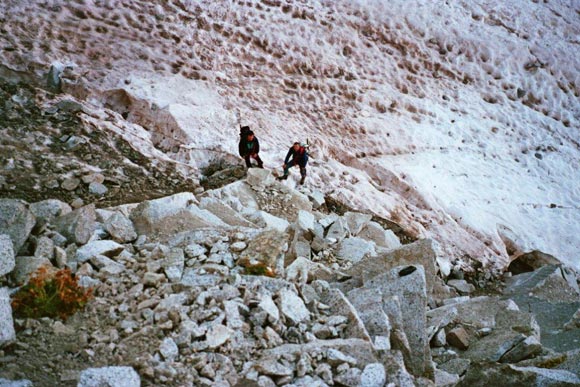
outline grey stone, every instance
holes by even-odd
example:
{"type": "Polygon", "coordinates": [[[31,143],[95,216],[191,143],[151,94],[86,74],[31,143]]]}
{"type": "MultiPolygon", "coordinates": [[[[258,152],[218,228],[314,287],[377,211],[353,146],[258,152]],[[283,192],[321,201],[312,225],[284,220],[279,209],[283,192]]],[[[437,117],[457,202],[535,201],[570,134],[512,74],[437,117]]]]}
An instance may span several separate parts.
{"type": "Polygon", "coordinates": [[[206,341],[209,348],[214,349],[219,347],[227,342],[233,335],[234,331],[226,326],[221,324],[217,324],[209,328],[206,334],[206,341]]]}
{"type": "Polygon", "coordinates": [[[287,280],[293,282],[302,283],[302,284],[311,282],[315,280],[336,281],[342,276],[326,266],[303,257],[298,257],[295,261],[286,268],[285,272],[287,280]]]}
{"type": "Polygon", "coordinates": [[[383,387],[386,382],[386,373],[383,364],[379,363],[372,363],[367,365],[366,365],[361,375],[361,387],[383,387]]]}
{"type": "Polygon", "coordinates": [[[341,364],[346,363],[352,366],[356,366],[357,360],[350,356],[346,355],[342,352],[333,348],[329,348],[326,353],[326,360],[331,366],[336,367],[341,364]]]}
{"type": "Polygon", "coordinates": [[[64,236],[71,242],[81,245],[85,244],[88,242],[96,228],[96,217],[95,206],[92,204],[77,209],[67,214],[60,216],[54,220],[54,224],[57,231],[64,236]]]}
{"type": "Polygon", "coordinates": [[[328,349],[332,348],[347,354],[355,359],[358,364],[365,364],[378,362],[371,344],[368,340],[350,338],[347,339],[318,340],[304,344],[284,344],[274,348],[265,350],[261,354],[261,359],[277,359],[281,357],[297,359],[301,356],[307,354],[311,356],[315,356],[328,349]]]}
{"type": "Polygon", "coordinates": [[[17,254],[28,238],[30,233],[36,222],[34,215],[29,209],[26,203],[20,200],[12,199],[0,199],[0,229],[2,233],[7,235],[11,238],[13,245],[13,249],[16,255],[17,254]]]}
{"type": "Polygon", "coordinates": [[[366,329],[371,337],[380,336],[388,338],[390,337],[391,327],[388,317],[382,309],[383,299],[382,295],[378,289],[366,288],[359,288],[353,290],[347,294],[347,297],[357,311],[359,316],[363,322],[366,329]]]}
{"type": "Polygon", "coordinates": [[[339,241],[343,239],[347,236],[349,232],[348,230],[348,226],[346,222],[343,218],[338,218],[330,227],[325,238],[328,239],[339,241]]]}
{"type": "Polygon", "coordinates": [[[162,265],[166,275],[170,282],[176,282],[180,281],[183,274],[184,269],[185,265],[185,260],[184,251],[179,248],[172,248],[166,258],[163,260],[162,265]]]}
{"type": "MultiPolygon", "coordinates": [[[[428,239],[424,239],[401,247],[395,250],[381,253],[374,257],[368,257],[355,264],[346,273],[362,282],[363,279],[368,279],[378,274],[383,273],[395,267],[406,265],[421,265],[423,266],[427,283],[427,293],[431,295],[437,295],[445,285],[441,279],[437,276],[438,269],[436,265],[436,261],[441,254],[440,249],[435,241],[428,239]]],[[[361,282],[353,285],[360,286],[361,282]]]]}
{"type": "Polygon", "coordinates": [[[328,305],[332,314],[337,315],[346,316],[348,319],[348,324],[344,332],[345,337],[358,338],[372,342],[367,330],[356,309],[341,291],[337,289],[329,289],[320,293],[320,298],[322,303],[328,305]]]}
{"type": "Polygon", "coordinates": [[[203,197],[200,201],[199,207],[209,211],[215,215],[228,225],[235,226],[255,228],[258,226],[253,223],[248,221],[239,213],[226,204],[222,201],[212,197],[203,197]]]}
{"type": "Polygon", "coordinates": [[[61,188],[67,191],[74,191],[80,185],[81,181],[81,180],[75,177],[68,177],[63,180],[61,184],[61,188]]]}
{"type": "Polygon", "coordinates": [[[8,289],[9,288],[0,288],[0,347],[3,347],[5,344],[16,340],[16,335],[13,322],[12,311],[8,289]]]}
{"type": "Polygon", "coordinates": [[[75,258],[77,262],[81,263],[85,262],[95,256],[99,255],[103,255],[109,257],[113,257],[117,255],[123,251],[124,247],[116,242],[109,240],[97,240],[89,243],[79,248],[76,252],[75,258]]]}
{"type": "Polygon", "coordinates": [[[310,212],[302,210],[301,209],[298,213],[296,223],[297,230],[304,232],[311,231],[314,229],[314,225],[315,221],[314,215],[310,212]]]}
{"type": "Polygon", "coordinates": [[[105,230],[109,233],[114,240],[120,243],[125,243],[133,241],[137,238],[137,234],[134,227],[132,221],[120,212],[116,212],[111,216],[104,222],[104,226],[105,230]]]}
{"type": "Polygon", "coordinates": [[[51,260],[54,258],[54,250],[55,246],[53,240],[47,237],[43,236],[38,238],[36,242],[36,248],[35,246],[34,256],[41,258],[45,258],[51,260]]]}
{"type": "Polygon", "coordinates": [[[296,295],[293,291],[286,289],[281,289],[278,294],[280,304],[279,308],[281,313],[295,325],[310,320],[310,313],[306,307],[302,299],[296,295]]]}
{"type": "Polygon", "coordinates": [[[73,210],[68,204],[56,199],[49,199],[46,200],[30,204],[30,209],[36,218],[37,224],[42,225],[48,223],[52,223],[58,217],[69,213],[73,210]]]}
{"type": "Polygon", "coordinates": [[[347,223],[348,228],[350,232],[351,236],[357,236],[362,230],[372,219],[372,215],[368,214],[360,213],[356,212],[352,212],[348,211],[343,216],[347,223]]]}
{"type": "Polygon", "coordinates": [[[436,369],[435,372],[435,385],[438,387],[452,387],[456,386],[460,379],[458,375],[452,374],[447,372],[443,370],[436,369]]]}
{"type": "Polygon", "coordinates": [[[15,267],[15,257],[12,240],[9,235],[5,234],[0,234],[0,277],[1,277],[11,272],[15,267]]]}
{"type": "Polygon", "coordinates": [[[179,354],[179,350],[177,345],[172,338],[166,337],[162,342],[160,346],[159,351],[163,358],[164,359],[171,362],[176,360],[179,354]]]}
{"type": "Polygon", "coordinates": [[[469,294],[475,291],[475,287],[471,284],[464,280],[458,280],[454,279],[448,281],[447,284],[452,287],[456,289],[460,294],[469,294]]]}
{"type": "Polygon", "coordinates": [[[317,209],[321,207],[321,206],[325,204],[325,199],[324,195],[321,191],[315,190],[314,191],[308,192],[308,194],[307,195],[311,202],[313,207],[313,209],[317,209]]]}
{"type": "Polygon", "coordinates": [[[376,252],[374,247],[374,243],[361,238],[353,237],[343,239],[340,243],[339,248],[336,254],[338,258],[344,260],[349,261],[355,263],[360,262],[363,258],[368,257],[372,257],[376,256],[376,252]]]}
{"type": "Polygon", "coordinates": [[[377,245],[375,246],[391,249],[397,248],[401,246],[400,239],[390,230],[385,230],[380,224],[371,221],[356,235],[359,237],[368,240],[372,241],[377,245]]]}
{"type": "Polygon", "coordinates": [[[26,284],[31,276],[40,268],[43,267],[47,268],[49,270],[53,268],[52,263],[48,259],[44,258],[33,257],[27,256],[20,256],[16,258],[16,263],[15,268],[12,274],[13,274],[14,279],[17,284],[26,284]]]}
{"type": "Polygon", "coordinates": [[[276,181],[270,170],[261,168],[252,168],[247,171],[246,183],[253,187],[260,187],[262,188],[267,187],[275,183],[276,181]]]}
{"type": "Polygon", "coordinates": [[[426,313],[427,323],[427,334],[428,340],[432,339],[436,333],[441,331],[441,329],[447,326],[455,319],[458,314],[457,308],[451,307],[441,307],[434,309],[430,310],[426,313]]]}
{"type": "Polygon", "coordinates": [[[126,270],[125,266],[121,263],[115,261],[105,256],[101,255],[95,255],[90,258],[90,262],[97,268],[98,268],[100,272],[111,275],[118,275],[126,270]]]}
{"type": "Polygon", "coordinates": [[[10,380],[2,378],[0,378],[0,387],[33,387],[33,383],[31,381],[23,379],[21,380],[10,380]]]}
{"type": "Polygon", "coordinates": [[[477,385],[482,386],[562,386],[576,386],[580,385],[580,378],[576,375],[568,371],[535,367],[518,367],[513,365],[486,363],[472,363],[467,373],[457,386],[464,387],[477,385]]]}
{"type": "Polygon", "coordinates": [[[431,345],[434,347],[442,347],[446,345],[447,344],[445,331],[443,328],[438,330],[436,334],[432,337],[431,341],[431,345]]]}
{"type": "Polygon", "coordinates": [[[81,372],[77,387],[101,387],[105,386],[126,387],[140,387],[141,384],[139,376],[133,368],[129,367],[105,367],[101,368],[90,368],[81,372]]]}
{"type": "Polygon", "coordinates": [[[522,360],[524,360],[539,354],[543,350],[541,343],[534,336],[529,336],[524,339],[517,344],[503,355],[499,360],[500,362],[505,363],[516,363],[522,360]]]}
{"type": "Polygon", "coordinates": [[[553,302],[577,302],[580,297],[577,288],[577,284],[571,286],[562,267],[554,265],[546,265],[534,271],[513,276],[506,281],[506,288],[503,294],[512,295],[527,295],[534,296],[542,300],[553,302]]]}
{"type": "Polygon", "coordinates": [[[276,216],[264,211],[259,210],[249,216],[250,220],[259,226],[263,228],[275,230],[282,233],[286,231],[291,224],[286,219],[276,216]]]}
{"type": "Polygon", "coordinates": [[[108,188],[103,184],[96,182],[91,182],[89,185],[88,190],[89,188],[89,193],[100,196],[104,195],[108,192],[108,188]]]}
{"type": "Polygon", "coordinates": [[[426,283],[424,270],[422,266],[417,265],[415,266],[404,266],[396,267],[381,275],[377,276],[370,280],[365,280],[364,286],[367,288],[373,288],[377,289],[385,296],[397,296],[404,308],[401,308],[402,313],[403,327],[413,355],[405,361],[412,375],[421,376],[429,372],[431,361],[429,342],[426,333],[426,318],[425,311],[427,304],[426,283]]]}
{"type": "Polygon", "coordinates": [[[439,365],[438,368],[452,374],[456,374],[457,375],[462,376],[466,373],[469,368],[471,361],[468,359],[458,358],[454,358],[456,359],[451,359],[442,364],[439,365]]]}
{"type": "Polygon", "coordinates": [[[193,194],[189,193],[182,193],[158,199],[142,202],[131,213],[130,218],[133,222],[135,229],[138,234],[145,234],[149,236],[156,236],[162,238],[167,238],[181,232],[209,228],[221,227],[226,224],[208,211],[202,210],[196,206],[197,200],[193,194]]]}

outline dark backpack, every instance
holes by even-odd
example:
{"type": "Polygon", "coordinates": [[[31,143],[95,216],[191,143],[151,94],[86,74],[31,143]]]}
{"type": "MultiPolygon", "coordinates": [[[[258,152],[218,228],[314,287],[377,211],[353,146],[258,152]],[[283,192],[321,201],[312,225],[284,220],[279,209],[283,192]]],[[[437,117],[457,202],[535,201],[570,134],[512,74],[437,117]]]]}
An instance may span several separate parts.
{"type": "Polygon", "coordinates": [[[241,126],[240,124],[240,137],[245,138],[250,131],[251,131],[249,126],[241,126]]]}

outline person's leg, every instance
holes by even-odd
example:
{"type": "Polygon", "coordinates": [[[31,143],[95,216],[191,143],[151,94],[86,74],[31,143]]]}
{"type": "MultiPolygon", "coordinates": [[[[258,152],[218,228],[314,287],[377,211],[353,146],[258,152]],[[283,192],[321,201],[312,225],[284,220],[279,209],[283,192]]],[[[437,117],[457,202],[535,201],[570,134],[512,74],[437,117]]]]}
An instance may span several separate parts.
{"type": "Polygon", "coordinates": [[[251,168],[251,166],[250,155],[246,155],[245,157],[244,155],[244,158],[246,165],[247,168],[251,168]]]}
{"type": "Polygon", "coordinates": [[[281,176],[277,179],[282,180],[286,180],[288,177],[289,173],[289,169],[293,166],[294,162],[294,160],[290,160],[289,163],[287,163],[285,168],[284,169],[283,176],[281,176]]]}
{"type": "Polygon", "coordinates": [[[301,176],[300,185],[303,185],[305,180],[306,174],[306,166],[300,166],[300,172],[301,176]]]}
{"type": "Polygon", "coordinates": [[[251,156],[256,160],[258,164],[258,168],[263,168],[263,163],[261,159],[258,154],[255,154],[251,156]]]}

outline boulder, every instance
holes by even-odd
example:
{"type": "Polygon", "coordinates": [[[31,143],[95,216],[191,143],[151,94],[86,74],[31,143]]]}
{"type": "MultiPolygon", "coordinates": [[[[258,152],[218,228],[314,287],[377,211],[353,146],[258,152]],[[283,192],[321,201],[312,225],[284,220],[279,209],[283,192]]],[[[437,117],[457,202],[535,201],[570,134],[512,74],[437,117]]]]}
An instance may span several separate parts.
{"type": "Polygon", "coordinates": [[[55,230],[66,237],[69,242],[81,245],[85,244],[88,242],[96,228],[96,217],[95,206],[93,204],[76,209],[69,213],[60,216],[54,220],[55,230]]]}
{"type": "Polygon", "coordinates": [[[68,204],[56,199],[50,199],[30,204],[29,208],[36,218],[37,225],[43,225],[47,223],[53,223],[54,220],[60,216],[65,215],[71,212],[72,208],[68,204]]]}
{"type": "Polygon", "coordinates": [[[379,223],[371,221],[365,225],[361,231],[356,235],[359,237],[371,241],[375,243],[377,247],[381,247],[389,249],[399,248],[401,245],[399,238],[390,230],[385,230],[379,223]]]}
{"type": "Polygon", "coordinates": [[[437,259],[440,254],[438,245],[432,240],[428,239],[424,239],[401,247],[395,250],[379,253],[375,256],[370,256],[363,259],[353,265],[346,273],[353,277],[353,282],[350,286],[355,287],[359,287],[365,278],[371,278],[378,273],[383,273],[397,266],[410,265],[421,265],[424,269],[427,288],[427,294],[440,293],[440,288],[445,286],[437,274],[438,268],[436,263],[437,259]]]}
{"type": "Polygon", "coordinates": [[[482,362],[478,363],[472,363],[463,379],[456,385],[459,387],[482,386],[503,386],[507,387],[532,386],[578,386],[580,383],[580,378],[576,375],[568,371],[562,370],[533,367],[519,367],[512,365],[502,365],[489,362],[482,362]]]}
{"type": "Polygon", "coordinates": [[[136,371],[131,367],[117,367],[90,368],[81,372],[77,387],[99,387],[104,386],[127,387],[140,387],[141,383],[140,378],[136,371]]]}
{"type": "Polygon", "coordinates": [[[98,255],[103,255],[109,257],[113,257],[119,254],[124,250],[124,246],[110,240],[100,240],[91,242],[77,249],[75,258],[77,262],[81,263],[85,262],[91,258],[98,255]]]}
{"type": "Polygon", "coordinates": [[[360,384],[361,387],[383,387],[386,382],[386,373],[383,364],[379,363],[372,363],[366,365],[361,375],[360,384]]]}
{"type": "Polygon", "coordinates": [[[5,234],[0,234],[0,277],[1,277],[11,272],[15,267],[15,257],[12,240],[9,235],[5,234]]]}
{"type": "Polygon", "coordinates": [[[357,236],[361,232],[363,228],[368,225],[372,218],[373,215],[356,212],[352,212],[348,211],[343,216],[346,221],[347,225],[349,231],[351,236],[357,236]]]}
{"type": "Polygon", "coordinates": [[[215,198],[211,197],[205,197],[200,200],[199,207],[206,210],[211,212],[227,224],[231,226],[235,226],[255,228],[258,226],[247,220],[239,213],[226,204],[219,200],[215,198]]]}
{"type": "Polygon", "coordinates": [[[261,264],[267,267],[274,269],[278,267],[280,261],[283,262],[284,253],[288,247],[287,237],[285,233],[275,230],[266,230],[256,236],[248,242],[248,247],[239,255],[238,264],[243,266],[261,264]]]}
{"type": "Polygon", "coordinates": [[[166,275],[170,282],[179,282],[183,274],[184,269],[185,265],[185,260],[184,251],[179,248],[172,248],[166,258],[162,261],[162,266],[166,275]]]}
{"type": "Polygon", "coordinates": [[[298,213],[297,218],[295,223],[296,225],[296,230],[303,232],[313,231],[314,227],[315,219],[313,214],[310,212],[302,210],[301,209],[298,213]]]}
{"type": "Polygon", "coordinates": [[[40,257],[41,258],[30,256],[20,256],[16,258],[16,263],[15,268],[12,274],[16,283],[19,284],[26,284],[31,276],[40,268],[43,267],[47,269],[48,271],[55,270],[52,264],[48,259],[40,257]]]}
{"type": "Polygon", "coordinates": [[[115,212],[114,214],[107,218],[104,224],[104,228],[114,240],[120,243],[125,243],[133,241],[137,238],[137,234],[134,227],[132,222],[126,216],[119,212],[115,212]]]}
{"type": "Polygon", "coordinates": [[[364,279],[364,287],[377,289],[385,296],[397,296],[404,308],[401,308],[404,329],[412,352],[411,362],[406,364],[411,373],[416,376],[421,376],[429,374],[431,361],[429,342],[426,332],[426,314],[427,298],[425,272],[421,265],[403,266],[396,267],[383,274],[374,277],[364,279]]]}
{"type": "Polygon", "coordinates": [[[376,253],[374,243],[357,237],[350,237],[344,239],[340,242],[338,250],[336,254],[338,258],[347,261],[354,263],[358,263],[359,262],[366,257],[372,257],[376,256],[376,253]]]}
{"type": "Polygon", "coordinates": [[[275,216],[267,212],[259,210],[252,214],[247,216],[251,221],[262,228],[271,229],[278,231],[282,233],[286,231],[290,225],[290,224],[286,219],[275,216]]]}
{"type": "Polygon", "coordinates": [[[7,343],[14,341],[16,339],[16,335],[13,322],[12,311],[8,289],[9,288],[0,288],[0,347],[2,347],[7,343]]]}
{"type": "Polygon", "coordinates": [[[286,317],[292,324],[292,325],[296,325],[302,322],[310,321],[310,312],[306,307],[302,299],[296,294],[292,291],[288,289],[281,289],[278,294],[279,301],[279,305],[280,313],[286,317]]]}
{"type": "Polygon", "coordinates": [[[389,338],[391,333],[391,325],[388,317],[382,308],[383,300],[382,295],[378,289],[366,288],[359,288],[353,290],[346,295],[348,299],[356,310],[368,333],[376,344],[375,336],[378,336],[387,338],[386,347],[377,349],[390,350],[390,342],[389,338]]]}
{"type": "Polygon", "coordinates": [[[165,238],[181,232],[207,228],[221,227],[226,224],[208,211],[202,210],[195,205],[199,202],[192,193],[185,192],[174,195],[158,199],[142,202],[131,212],[130,217],[138,234],[144,234],[150,236],[156,236],[161,238],[165,238]]]}
{"type": "Polygon", "coordinates": [[[0,387],[33,387],[33,383],[30,381],[25,379],[19,380],[10,380],[2,378],[0,378],[0,387]]]}
{"type": "Polygon", "coordinates": [[[261,168],[250,168],[247,172],[246,182],[251,186],[257,188],[264,188],[269,186],[275,183],[276,181],[270,170],[261,168]]]}
{"type": "Polygon", "coordinates": [[[0,230],[11,238],[13,245],[13,251],[17,254],[28,238],[36,222],[36,220],[33,214],[29,209],[26,202],[14,199],[0,199],[0,230]]]}
{"type": "Polygon", "coordinates": [[[43,236],[36,240],[36,244],[34,252],[34,256],[41,258],[45,258],[51,261],[54,257],[55,251],[55,245],[53,240],[47,237],[43,236]]]}

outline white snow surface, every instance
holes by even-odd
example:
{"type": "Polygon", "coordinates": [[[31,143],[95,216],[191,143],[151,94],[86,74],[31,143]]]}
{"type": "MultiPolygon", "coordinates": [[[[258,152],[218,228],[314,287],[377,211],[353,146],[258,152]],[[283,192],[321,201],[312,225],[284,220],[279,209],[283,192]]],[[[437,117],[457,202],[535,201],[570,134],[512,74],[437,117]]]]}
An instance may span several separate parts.
{"type": "Polygon", "coordinates": [[[580,4],[577,0],[443,1],[419,0],[325,0],[302,2],[274,0],[216,1],[167,0],[158,4],[142,1],[100,0],[71,1],[5,0],[0,5],[1,42],[0,75],[17,79],[45,78],[51,63],[68,63],[63,73],[63,91],[101,108],[114,110],[149,133],[134,144],[149,141],[177,162],[202,167],[216,159],[237,160],[238,125],[250,124],[261,143],[261,155],[268,168],[279,168],[292,141],[309,139],[312,144],[306,189],[319,189],[357,208],[391,219],[419,237],[436,239],[452,261],[469,256],[498,268],[506,267],[510,255],[538,249],[580,269],[580,17],[580,4]]]}

